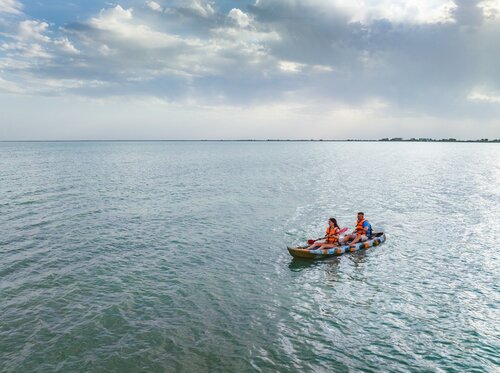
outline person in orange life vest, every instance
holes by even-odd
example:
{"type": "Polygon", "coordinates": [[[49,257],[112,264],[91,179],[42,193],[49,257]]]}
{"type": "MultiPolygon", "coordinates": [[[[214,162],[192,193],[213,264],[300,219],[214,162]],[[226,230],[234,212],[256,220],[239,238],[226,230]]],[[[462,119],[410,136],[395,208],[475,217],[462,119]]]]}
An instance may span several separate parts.
{"type": "Polygon", "coordinates": [[[359,242],[366,241],[371,235],[372,228],[368,221],[364,219],[364,212],[359,212],[357,216],[357,222],[356,227],[350,235],[346,235],[342,240],[342,243],[345,243],[351,240],[350,245],[353,245],[359,242]]]}
{"type": "Polygon", "coordinates": [[[335,218],[330,218],[328,221],[328,226],[326,230],[326,234],[325,236],[326,240],[321,242],[315,242],[310,246],[306,249],[312,249],[317,248],[324,249],[331,248],[337,245],[339,237],[338,235],[339,227],[335,218]]]}

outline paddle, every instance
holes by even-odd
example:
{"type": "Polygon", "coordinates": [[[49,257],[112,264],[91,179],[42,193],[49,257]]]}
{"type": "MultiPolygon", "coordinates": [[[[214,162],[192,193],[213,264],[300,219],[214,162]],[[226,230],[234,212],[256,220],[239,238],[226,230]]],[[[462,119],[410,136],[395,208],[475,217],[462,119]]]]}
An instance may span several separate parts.
{"type": "MultiPolygon", "coordinates": [[[[326,236],[324,237],[322,237],[314,240],[310,239],[307,241],[309,245],[310,245],[319,240],[326,238],[326,236]]],[[[344,233],[349,229],[346,227],[342,229],[337,233],[339,235],[344,233]]]]}

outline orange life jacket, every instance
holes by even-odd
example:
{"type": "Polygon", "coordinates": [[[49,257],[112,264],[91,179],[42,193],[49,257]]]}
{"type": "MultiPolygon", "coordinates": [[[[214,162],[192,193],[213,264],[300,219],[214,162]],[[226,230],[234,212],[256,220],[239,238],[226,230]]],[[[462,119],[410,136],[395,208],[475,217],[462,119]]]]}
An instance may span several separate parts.
{"type": "Polygon", "coordinates": [[[367,229],[368,228],[363,227],[363,224],[368,221],[364,220],[366,219],[362,219],[361,221],[357,222],[356,228],[355,229],[357,234],[361,234],[366,235],[368,234],[367,229]]]}
{"type": "Polygon", "coordinates": [[[326,230],[326,243],[336,243],[338,240],[338,236],[334,236],[338,230],[338,228],[336,227],[332,227],[328,226],[326,230]]]}

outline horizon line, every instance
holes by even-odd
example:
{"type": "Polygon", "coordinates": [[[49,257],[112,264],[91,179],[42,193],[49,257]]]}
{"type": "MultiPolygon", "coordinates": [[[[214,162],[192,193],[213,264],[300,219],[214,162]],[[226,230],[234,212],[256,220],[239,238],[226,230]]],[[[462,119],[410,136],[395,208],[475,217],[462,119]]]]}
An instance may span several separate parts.
{"type": "Polygon", "coordinates": [[[500,142],[500,138],[494,139],[483,138],[479,139],[467,139],[467,140],[451,138],[443,138],[439,139],[435,138],[413,138],[407,139],[398,137],[398,138],[364,139],[271,139],[273,138],[267,139],[44,139],[46,140],[28,139],[0,140],[1,143],[16,142],[458,142],[462,143],[466,142],[493,143],[500,142]]]}

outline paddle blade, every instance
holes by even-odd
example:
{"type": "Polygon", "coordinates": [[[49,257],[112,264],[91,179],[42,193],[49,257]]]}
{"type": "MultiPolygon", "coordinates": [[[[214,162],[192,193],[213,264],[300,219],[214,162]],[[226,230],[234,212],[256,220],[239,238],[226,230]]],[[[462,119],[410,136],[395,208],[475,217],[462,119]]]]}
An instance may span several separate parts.
{"type": "Polygon", "coordinates": [[[347,232],[348,228],[346,227],[342,229],[338,232],[338,234],[342,234],[346,232],[347,232]]]}
{"type": "Polygon", "coordinates": [[[314,240],[310,239],[306,242],[310,245],[312,244],[316,241],[314,240]]]}

